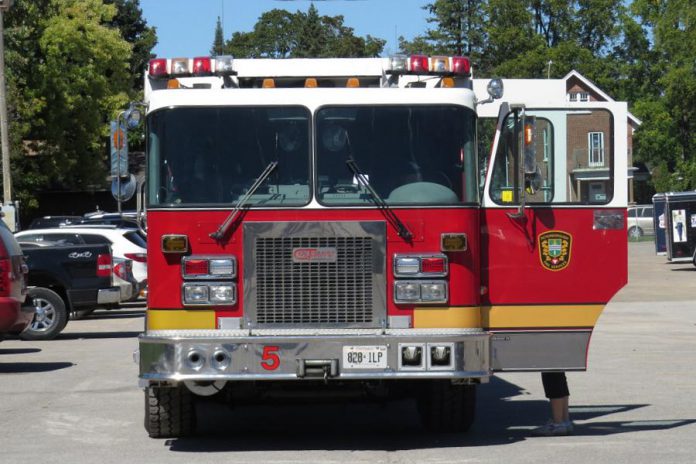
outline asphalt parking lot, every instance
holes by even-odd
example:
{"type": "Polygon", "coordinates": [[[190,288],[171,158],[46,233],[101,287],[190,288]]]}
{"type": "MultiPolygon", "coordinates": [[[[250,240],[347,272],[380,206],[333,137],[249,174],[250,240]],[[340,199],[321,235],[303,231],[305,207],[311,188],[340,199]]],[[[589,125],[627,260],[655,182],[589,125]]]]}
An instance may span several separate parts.
{"type": "Polygon", "coordinates": [[[487,462],[640,463],[646,462],[678,463],[693,462],[696,454],[696,374],[696,268],[690,264],[666,264],[664,257],[654,255],[651,242],[629,243],[629,284],[614,298],[601,317],[591,343],[589,372],[568,374],[571,391],[571,413],[578,426],[574,437],[530,438],[529,430],[547,419],[547,408],[538,374],[502,374],[479,388],[477,421],[466,436],[427,436],[419,426],[414,404],[407,401],[386,404],[342,403],[298,405],[242,406],[232,411],[210,404],[199,404],[198,417],[203,433],[200,437],[172,440],[149,440],[143,426],[143,392],[137,388],[137,367],[132,358],[143,323],[144,308],[135,306],[109,312],[99,310],[86,320],[72,321],[57,340],[42,342],[7,340],[0,344],[0,463],[218,463],[401,462],[406,463],[487,462]]]}

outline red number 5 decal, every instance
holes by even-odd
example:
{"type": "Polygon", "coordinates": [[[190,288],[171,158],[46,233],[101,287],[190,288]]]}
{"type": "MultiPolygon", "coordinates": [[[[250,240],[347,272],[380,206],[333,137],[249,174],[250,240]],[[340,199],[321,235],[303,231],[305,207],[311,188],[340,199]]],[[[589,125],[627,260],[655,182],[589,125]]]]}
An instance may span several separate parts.
{"type": "Polygon", "coordinates": [[[278,346],[264,346],[261,365],[265,370],[275,370],[279,367],[280,363],[280,359],[278,354],[279,348],[278,346]]]}

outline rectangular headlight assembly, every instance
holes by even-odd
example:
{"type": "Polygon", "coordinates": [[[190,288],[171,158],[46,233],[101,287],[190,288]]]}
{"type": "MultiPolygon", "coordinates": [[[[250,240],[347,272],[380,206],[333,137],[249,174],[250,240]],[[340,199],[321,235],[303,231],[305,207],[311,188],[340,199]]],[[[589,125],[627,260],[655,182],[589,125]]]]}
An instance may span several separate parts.
{"type": "Polygon", "coordinates": [[[197,283],[185,283],[182,287],[182,300],[184,306],[231,306],[237,303],[236,285],[231,283],[213,282],[197,283]]]}
{"type": "Polygon", "coordinates": [[[447,303],[448,299],[448,286],[446,281],[411,281],[402,280],[394,282],[394,302],[403,304],[414,303],[434,304],[447,303]]]}

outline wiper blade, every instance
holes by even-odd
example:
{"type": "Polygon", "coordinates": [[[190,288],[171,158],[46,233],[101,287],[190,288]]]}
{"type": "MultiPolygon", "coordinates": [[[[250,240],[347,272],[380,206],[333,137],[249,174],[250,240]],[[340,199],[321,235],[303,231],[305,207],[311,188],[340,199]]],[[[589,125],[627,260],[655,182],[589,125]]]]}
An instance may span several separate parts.
{"type": "Polygon", "coordinates": [[[242,207],[246,206],[246,203],[249,199],[277,167],[278,163],[277,161],[271,161],[266,167],[246,193],[237,203],[224,222],[219,226],[217,230],[209,235],[210,237],[219,242],[227,235],[230,227],[234,222],[242,207]]]}
{"type": "Polygon", "coordinates": [[[355,176],[359,184],[365,188],[370,194],[372,199],[388,220],[395,228],[399,236],[409,242],[413,239],[413,235],[407,227],[399,218],[390,207],[374,189],[370,184],[367,178],[358,167],[354,159],[347,159],[346,163],[355,176]]]}

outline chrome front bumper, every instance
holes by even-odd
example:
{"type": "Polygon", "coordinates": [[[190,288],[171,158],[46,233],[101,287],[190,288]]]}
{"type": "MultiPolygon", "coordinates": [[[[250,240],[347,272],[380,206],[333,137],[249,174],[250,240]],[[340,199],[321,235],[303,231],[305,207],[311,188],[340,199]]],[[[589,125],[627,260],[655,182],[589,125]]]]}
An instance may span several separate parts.
{"type": "Polygon", "coordinates": [[[252,331],[230,330],[172,331],[151,331],[139,336],[140,385],[185,381],[218,381],[297,380],[317,378],[347,380],[370,379],[417,379],[421,378],[478,379],[485,382],[490,375],[489,342],[490,334],[481,330],[461,329],[404,329],[382,330],[355,329],[351,330],[260,330],[252,331]],[[387,357],[383,367],[351,368],[346,362],[346,352],[356,349],[380,347],[387,357]],[[404,366],[402,355],[404,346],[421,346],[424,358],[421,366],[404,366]],[[431,360],[432,353],[442,346],[451,347],[452,358],[445,367],[431,360]]]}

